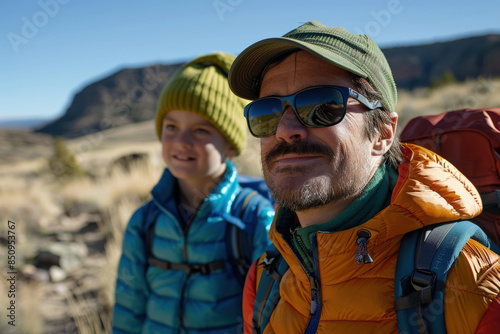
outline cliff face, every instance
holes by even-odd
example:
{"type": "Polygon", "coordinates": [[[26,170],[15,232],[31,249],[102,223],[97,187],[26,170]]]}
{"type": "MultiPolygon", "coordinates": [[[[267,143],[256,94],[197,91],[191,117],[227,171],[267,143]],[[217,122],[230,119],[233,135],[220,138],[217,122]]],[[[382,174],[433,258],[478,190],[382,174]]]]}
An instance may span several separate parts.
{"type": "MultiPolygon", "coordinates": [[[[91,84],[75,95],[73,101],[63,116],[36,131],[69,138],[84,136],[97,131],[154,118],[157,100],[164,85],[172,75],[183,64],[165,65],[157,65],[134,69],[124,69],[108,77],[91,84]]],[[[398,88],[411,89],[418,87],[427,87],[434,79],[442,77],[446,72],[451,72],[457,80],[462,81],[468,78],[500,76],[500,35],[485,35],[446,42],[414,46],[387,48],[382,50],[386,56],[392,70],[398,88]]]]}
{"type": "Polygon", "coordinates": [[[451,72],[457,80],[462,81],[468,78],[476,78],[480,76],[500,76],[500,35],[485,35],[487,36],[474,37],[448,42],[406,47],[382,49],[390,65],[398,88],[410,89],[429,86],[432,80],[441,77],[447,72],[451,72]]]}
{"type": "Polygon", "coordinates": [[[62,117],[38,129],[37,132],[48,133],[55,136],[60,136],[68,138],[78,137],[126,124],[148,120],[154,118],[157,100],[163,87],[172,75],[182,64],[174,65],[157,65],[134,69],[124,69],[110,76],[89,85],[75,95],[70,106],[62,117]]]}

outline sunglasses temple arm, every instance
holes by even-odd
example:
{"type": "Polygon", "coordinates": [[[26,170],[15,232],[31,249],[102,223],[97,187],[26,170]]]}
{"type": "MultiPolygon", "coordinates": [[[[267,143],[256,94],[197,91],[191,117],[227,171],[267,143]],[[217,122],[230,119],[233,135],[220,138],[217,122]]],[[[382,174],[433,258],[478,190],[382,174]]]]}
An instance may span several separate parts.
{"type": "Polygon", "coordinates": [[[383,108],[383,107],[382,103],[378,100],[369,101],[367,98],[362,95],[351,89],[349,89],[349,96],[354,98],[371,110],[373,110],[379,108],[383,108]]]}

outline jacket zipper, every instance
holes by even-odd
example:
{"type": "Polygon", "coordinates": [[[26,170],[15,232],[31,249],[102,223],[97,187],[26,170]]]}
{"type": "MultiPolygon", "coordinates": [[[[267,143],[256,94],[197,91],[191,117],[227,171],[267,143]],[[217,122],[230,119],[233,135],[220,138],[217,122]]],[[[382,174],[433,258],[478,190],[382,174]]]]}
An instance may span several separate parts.
{"type": "Polygon", "coordinates": [[[306,269],[304,265],[292,244],[285,241],[289,246],[300,265],[301,265],[309,280],[311,292],[310,319],[308,326],[305,333],[310,334],[316,333],[318,327],[322,309],[321,288],[321,284],[319,278],[319,270],[317,262],[317,246],[316,233],[311,236],[312,246],[312,254],[306,248],[300,236],[293,231],[290,232],[295,235],[300,246],[305,253],[312,261],[313,272],[310,272],[310,270],[306,269]]]}
{"type": "MultiPolygon", "coordinates": [[[[182,331],[186,332],[183,322],[182,311],[183,309],[184,293],[187,280],[189,279],[190,273],[188,273],[182,287],[180,296],[179,307],[179,326],[182,331]]],[[[188,256],[187,255],[187,237],[189,228],[194,220],[196,216],[197,211],[193,215],[189,222],[187,223],[186,228],[183,232],[184,239],[183,256],[184,261],[187,265],[188,256]]],[[[157,201],[154,198],[153,200],[159,209],[173,220],[178,222],[179,226],[181,226],[177,218],[167,210],[157,201]]]]}
{"type": "MultiPolygon", "coordinates": [[[[194,213],[189,221],[186,225],[186,228],[183,230],[184,240],[183,255],[184,263],[188,264],[188,256],[187,252],[188,240],[188,233],[191,226],[193,222],[196,218],[198,211],[201,206],[201,203],[200,205],[194,213]]],[[[179,314],[179,321],[180,327],[183,332],[187,332],[185,326],[184,328],[183,319],[183,312],[184,296],[186,285],[187,282],[192,272],[188,272],[188,273],[182,287],[181,291],[179,309],[180,307],[179,314]]]]}
{"type": "Polygon", "coordinates": [[[311,236],[312,246],[312,257],[313,273],[309,277],[311,292],[310,320],[305,333],[310,334],[316,333],[319,323],[321,315],[322,308],[321,287],[321,283],[319,279],[318,253],[317,242],[317,235],[316,233],[311,236]]]}
{"type": "Polygon", "coordinates": [[[292,235],[297,241],[297,242],[301,249],[306,255],[308,263],[306,263],[305,268],[302,262],[295,252],[292,247],[291,247],[297,259],[298,259],[307,275],[308,276],[310,276],[311,270],[310,268],[313,267],[311,259],[312,259],[312,255],[305,245],[300,235],[296,233],[297,229],[291,231],[292,235]]]}

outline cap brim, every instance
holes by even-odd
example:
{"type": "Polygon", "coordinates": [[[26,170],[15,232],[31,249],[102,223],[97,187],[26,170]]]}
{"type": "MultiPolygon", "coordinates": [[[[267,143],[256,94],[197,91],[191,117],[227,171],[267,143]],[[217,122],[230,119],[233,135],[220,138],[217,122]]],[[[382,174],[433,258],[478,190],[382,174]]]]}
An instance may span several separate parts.
{"type": "Polygon", "coordinates": [[[250,46],[237,56],[231,67],[228,79],[231,90],[238,96],[250,100],[254,100],[258,98],[258,93],[255,89],[256,81],[261,79],[262,73],[265,68],[270,61],[277,56],[288,51],[297,50],[304,50],[313,54],[333,64],[359,76],[364,77],[368,75],[358,67],[345,59],[342,56],[324,48],[313,44],[284,37],[279,38],[271,38],[260,41],[250,46]]]}

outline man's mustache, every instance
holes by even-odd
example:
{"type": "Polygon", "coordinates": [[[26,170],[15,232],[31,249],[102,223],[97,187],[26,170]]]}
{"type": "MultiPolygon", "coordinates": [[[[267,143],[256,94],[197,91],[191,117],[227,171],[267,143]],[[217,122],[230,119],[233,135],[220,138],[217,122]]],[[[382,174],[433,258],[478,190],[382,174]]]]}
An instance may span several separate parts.
{"type": "Polygon", "coordinates": [[[283,141],[275,146],[265,155],[264,160],[267,165],[271,164],[272,160],[280,156],[291,153],[296,154],[316,154],[323,155],[327,157],[331,160],[334,155],[332,150],[328,146],[317,143],[304,141],[296,141],[291,144],[287,142],[283,141]]]}

